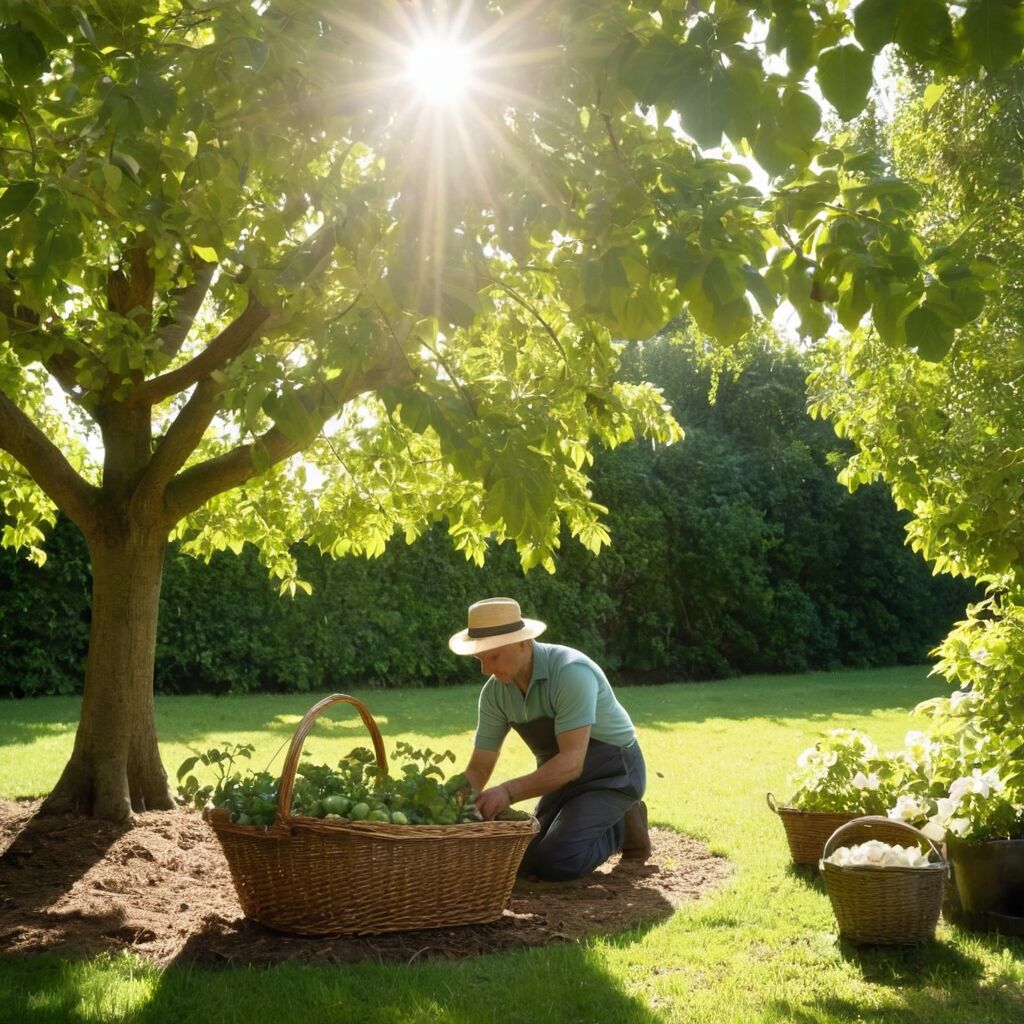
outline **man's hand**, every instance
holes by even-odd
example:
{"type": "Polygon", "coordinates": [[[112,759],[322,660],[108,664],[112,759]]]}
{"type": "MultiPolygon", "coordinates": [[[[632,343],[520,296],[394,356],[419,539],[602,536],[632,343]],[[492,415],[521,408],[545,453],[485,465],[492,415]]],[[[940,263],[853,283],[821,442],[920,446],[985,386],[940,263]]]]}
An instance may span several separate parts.
{"type": "Polygon", "coordinates": [[[477,796],[475,806],[485,820],[491,820],[499,814],[510,807],[512,802],[510,793],[506,784],[503,783],[497,786],[486,789],[477,796]]]}

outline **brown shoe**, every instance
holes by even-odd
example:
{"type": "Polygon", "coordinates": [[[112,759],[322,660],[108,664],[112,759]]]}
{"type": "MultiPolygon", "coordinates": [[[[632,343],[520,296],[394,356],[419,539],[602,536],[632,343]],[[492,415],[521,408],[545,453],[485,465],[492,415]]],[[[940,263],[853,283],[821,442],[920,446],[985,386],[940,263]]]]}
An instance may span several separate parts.
{"type": "Polygon", "coordinates": [[[646,804],[642,801],[638,801],[624,816],[623,821],[625,828],[623,844],[621,853],[622,859],[634,860],[644,862],[650,857],[652,849],[648,828],[648,814],[646,804]]]}

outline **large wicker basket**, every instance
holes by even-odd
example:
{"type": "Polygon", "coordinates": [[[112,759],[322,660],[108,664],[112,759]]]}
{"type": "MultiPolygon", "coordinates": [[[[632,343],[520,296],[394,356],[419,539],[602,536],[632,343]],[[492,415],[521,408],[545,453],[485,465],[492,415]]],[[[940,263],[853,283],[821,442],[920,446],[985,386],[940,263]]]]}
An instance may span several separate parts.
{"type": "Polygon", "coordinates": [[[948,873],[948,866],[939,848],[919,830],[907,824],[881,817],[869,816],[856,819],[838,828],[825,844],[820,868],[842,937],[856,943],[875,944],[915,944],[933,939],[941,910],[948,873]],[[903,831],[902,846],[927,842],[934,859],[925,867],[885,867],[843,866],[827,863],[826,858],[844,841],[849,844],[874,839],[893,843],[893,825],[903,831]]]}
{"type": "Polygon", "coordinates": [[[304,740],[316,718],[329,706],[342,701],[355,706],[370,734],[379,767],[388,768],[380,731],[364,704],[348,695],[334,694],[310,708],[297,727],[280,778],[276,823],[265,828],[232,824],[223,810],[205,813],[223,848],[244,914],[252,920],[281,931],[305,935],[366,934],[487,922],[501,917],[523,855],[538,828],[536,819],[443,825],[402,825],[309,818],[289,814],[295,775],[304,740]]]}

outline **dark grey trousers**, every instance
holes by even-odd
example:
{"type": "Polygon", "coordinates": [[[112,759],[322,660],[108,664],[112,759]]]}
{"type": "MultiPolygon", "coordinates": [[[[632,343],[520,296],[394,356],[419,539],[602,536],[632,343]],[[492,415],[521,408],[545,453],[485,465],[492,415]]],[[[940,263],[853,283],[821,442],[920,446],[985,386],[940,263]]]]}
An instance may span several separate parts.
{"type": "Polygon", "coordinates": [[[519,874],[554,881],[576,879],[587,875],[621,848],[624,835],[623,815],[637,802],[635,797],[622,791],[604,790],[588,790],[566,801],[554,815],[547,827],[531,842],[520,865],[519,874]]]}
{"type": "Polygon", "coordinates": [[[646,786],[646,766],[638,742],[625,749],[591,739],[581,776],[567,785],[542,797],[535,812],[542,829],[527,849],[519,869],[519,875],[554,881],[572,880],[587,875],[621,848],[624,836],[623,816],[643,796],[646,786]]]}

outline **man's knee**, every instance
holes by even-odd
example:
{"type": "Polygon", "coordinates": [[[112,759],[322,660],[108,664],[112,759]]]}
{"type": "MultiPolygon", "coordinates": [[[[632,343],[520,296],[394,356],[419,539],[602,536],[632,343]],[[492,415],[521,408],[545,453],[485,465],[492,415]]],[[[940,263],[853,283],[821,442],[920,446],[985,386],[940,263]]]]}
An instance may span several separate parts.
{"type": "Polygon", "coordinates": [[[576,837],[568,838],[550,831],[537,838],[528,849],[520,869],[520,875],[534,877],[546,881],[566,881],[578,879],[586,876],[603,863],[621,846],[623,827],[621,822],[613,826],[602,836],[583,839],[576,837]]]}

